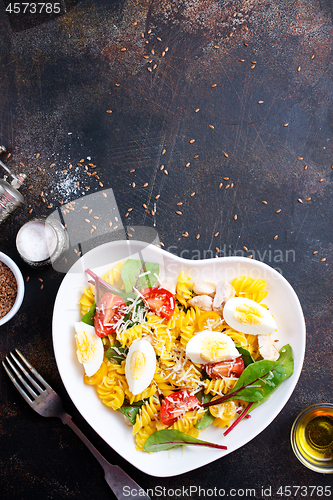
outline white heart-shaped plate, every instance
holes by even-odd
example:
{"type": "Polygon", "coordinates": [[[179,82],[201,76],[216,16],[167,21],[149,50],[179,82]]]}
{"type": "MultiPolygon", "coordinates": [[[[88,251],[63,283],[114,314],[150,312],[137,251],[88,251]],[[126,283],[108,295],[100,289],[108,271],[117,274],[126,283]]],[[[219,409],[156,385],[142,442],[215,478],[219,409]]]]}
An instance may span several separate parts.
{"type": "Polygon", "coordinates": [[[293,392],[301,372],[305,350],[306,334],[305,323],[300,303],[294,290],[282,275],[264,263],[242,257],[227,257],[202,260],[186,260],[158,248],[138,241],[118,241],[104,244],[92,250],[79,259],[63,279],[56,298],[53,315],[53,342],[56,362],[65,387],[73,402],[82,415],[98,434],[120,455],[140,470],[150,475],[160,477],[175,476],[203,466],[224,456],[239,448],[254,438],[272,422],[282,409],[293,392]],[[229,282],[234,278],[245,275],[254,278],[264,278],[267,283],[268,295],[265,301],[276,320],[278,327],[279,348],[286,344],[290,344],[293,350],[295,364],[294,373],[271,396],[268,401],[256,408],[252,413],[252,418],[244,420],[224,438],[222,429],[212,426],[200,433],[200,439],[226,445],[227,451],[216,449],[190,446],[151,454],[136,451],[131,427],[126,425],[123,415],[102,404],[97,395],[95,387],[86,385],[83,381],[83,367],[77,362],[74,323],[81,320],[78,303],[84,288],[88,286],[88,279],[84,271],[89,268],[94,270],[100,276],[112,267],[114,263],[129,257],[151,262],[157,262],[160,266],[160,274],[175,280],[182,269],[195,281],[214,281],[225,280],[229,282]]]}

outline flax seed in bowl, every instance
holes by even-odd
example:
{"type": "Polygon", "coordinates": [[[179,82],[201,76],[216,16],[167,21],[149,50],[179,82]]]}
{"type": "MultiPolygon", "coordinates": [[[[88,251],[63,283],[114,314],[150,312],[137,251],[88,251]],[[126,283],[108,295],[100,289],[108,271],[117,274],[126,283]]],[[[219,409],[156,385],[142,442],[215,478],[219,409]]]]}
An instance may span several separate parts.
{"type": "Polygon", "coordinates": [[[0,251],[0,325],[3,325],[13,317],[19,309],[22,303],[24,295],[24,281],[21,273],[18,267],[13,260],[0,251]]]}

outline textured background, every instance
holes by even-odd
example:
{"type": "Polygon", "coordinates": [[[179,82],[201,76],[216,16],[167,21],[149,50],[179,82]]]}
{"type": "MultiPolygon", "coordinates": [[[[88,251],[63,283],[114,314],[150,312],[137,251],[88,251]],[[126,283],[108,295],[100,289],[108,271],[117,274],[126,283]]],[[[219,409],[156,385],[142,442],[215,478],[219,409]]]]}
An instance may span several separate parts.
{"type": "MultiPolygon", "coordinates": [[[[226,488],[257,488],[256,499],[264,498],[260,488],[272,486],[272,498],[282,498],[275,493],[280,485],[330,485],[332,478],[306,470],[294,457],[289,442],[290,427],[298,412],[310,403],[332,400],[332,175],[332,131],[333,107],[332,24],[333,6],[331,0],[149,1],[92,1],[66,2],[68,12],[47,18],[8,15],[4,9],[9,2],[0,2],[0,141],[11,154],[0,157],[15,173],[24,172],[28,177],[21,189],[27,204],[0,229],[0,248],[17,262],[26,280],[26,295],[19,314],[0,329],[1,358],[17,346],[61,395],[72,418],[110,462],[118,463],[145,488],[160,486],[175,487],[174,479],[157,479],[140,473],[112,451],[82,419],[68,397],[60,379],[53,354],[51,327],[53,303],[63,275],[49,268],[40,272],[24,265],[15,248],[15,237],[21,225],[35,215],[45,215],[83,196],[112,187],[124,226],[154,226],[165,249],[187,258],[203,258],[235,254],[253,257],[279,269],[298,294],[307,322],[307,348],[302,376],[291,398],[274,422],[257,438],[224,459],[178,478],[177,485],[226,488]]],[[[73,433],[56,420],[45,421],[31,411],[10,385],[2,369],[0,373],[0,430],[1,494],[4,499],[112,498],[99,466],[73,433]]]]}

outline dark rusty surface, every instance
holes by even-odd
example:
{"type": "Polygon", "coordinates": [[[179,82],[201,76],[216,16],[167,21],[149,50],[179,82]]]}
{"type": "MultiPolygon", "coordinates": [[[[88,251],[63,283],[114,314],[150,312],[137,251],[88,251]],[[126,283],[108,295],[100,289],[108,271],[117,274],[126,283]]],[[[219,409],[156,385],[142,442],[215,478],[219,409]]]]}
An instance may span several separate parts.
{"type": "MultiPolygon", "coordinates": [[[[289,485],[331,485],[331,477],[306,470],[294,456],[289,443],[290,426],[301,409],[312,403],[332,400],[332,172],[332,7],[331,0],[269,1],[109,1],[80,2],[60,17],[27,30],[13,30],[1,2],[0,7],[0,140],[12,155],[0,157],[14,172],[23,171],[29,176],[22,190],[27,205],[1,228],[0,249],[14,259],[28,280],[23,304],[17,316],[0,329],[1,358],[17,346],[63,398],[65,407],[83,432],[108,459],[124,468],[144,488],[197,485],[203,488],[256,488],[256,498],[280,498],[277,487],[289,485]],[[113,188],[121,216],[130,226],[155,225],[165,249],[189,259],[236,253],[250,255],[280,269],[300,298],[307,324],[307,347],[303,371],[292,397],[274,422],[250,443],[225,458],[177,478],[154,478],[141,473],[112,451],[86,423],[70,401],[58,373],[53,353],[51,327],[53,303],[63,276],[52,269],[34,271],[21,261],[14,246],[17,229],[34,215],[46,215],[56,207],[104,188],[113,188]],[[272,486],[271,495],[260,490],[272,486]]],[[[1,499],[111,499],[100,467],[74,434],[55,420],[46,421],[29,409],[1,370],[0,429],[1,499]]]]}

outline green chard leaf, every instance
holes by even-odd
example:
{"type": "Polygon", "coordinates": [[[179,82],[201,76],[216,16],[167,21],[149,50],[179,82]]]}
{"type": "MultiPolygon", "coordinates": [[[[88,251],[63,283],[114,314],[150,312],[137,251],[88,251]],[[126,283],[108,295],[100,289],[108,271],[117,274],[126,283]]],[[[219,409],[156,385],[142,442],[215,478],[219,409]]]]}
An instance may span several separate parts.
{"type": "Polygon", "coordinates": [[[197,439],[193,437],[187,435],[177,430],[165,429],[167,430],[163,430],[157,431],[150,436],[146,441],[144,445],[144,450],[147,452],[156,452],[170,449],[185,445],[189,445],[204,446],[214,448],[227,450],[226,446],[208,442],[197,439]]]}
{"type": "Polygon", "coordinates": [[[81,321],[86,324],[93,326],[94,326],[94,318],[96,307],[96,302],[95,299],[91,307],[87,313],[82,317],[81,321]]]}
{"type": "MultiPolygon", "coordinates": [[[[194,426],[195,427],[200,430],[204,430],[205,429],[212,424],[215,419],[211,414],[209,410],[210,409],[207,409],[204,415],[198,420],[194,426]]],[[[207,403],[211,400],[213,396],[210,394],[205,394],[203,390],[202,390],[195,394],[201,404],[207,403]]]]}
{"type": "Polygon", "coordinates": [[[140,260],[128,259],[124,265],[122,269],[122,277],[125,287],[126,292],[132,292],[134,286],[138,291],[143,288],[152,287],[156,283],[159,272],[159,265],[156,263],[144,262],[140,260]],[[140,275],[145,274],[142,276],[140,275]]]}
{"type": "MultiPolygon", "coordinates": [[[[240,399],[251,402],[257,402],[269,396],[280,384],[284,380],[285,374],[285,369],[282,364],[276,361],[261,360],[247,366],[242,373],[232,391],[219,399],[214,401],[212,404],[218,404],[230,400],[240,399]]],[[[207,403],[202,406],[206,407],[211,405],[211,403],[207,403]]]]}
{"type": "Polygon", "coordinates": [[[241,355],[242,358],[245,366],[246,367],[251,364],[255,362],[248,350],[240,346],[236,346],[237,348],[237,349],[241,355]]]}
{"type": "Polygon", "coordinates": [[[105,355],[112,363],[117,364],[121,364],[121,363],[126,357],[128,351],[128,347],[124,347],[123,348],[121,343],[116,343],[115,345],[110,347],[105,353],[105,355]]]}
{"type": "Polygon", "coordinates": [[[136,417],[140,410],[141,405],[142,407],[143,401],[142,404],[136,406],[128,405],[124,405],[116,411],[118,411],[120,412],[128,418],[129,421],[133,426],[136,422],[136,417]]]}
{"type": "MultiPolygon", "coordinates": [[[[284,374],[282,378],[280,384],[287,378],[292,375],[294,368],[294,363],[292,349],[288,343],[279,350],[280,355],[277,361],[275,361],[284,367],[284,374]]],[[[224,433],[224,437],[225,436],[234,429],[239,422],[244,418],[254,409],[266,401],[270,396],[273,391],[277,388],[279,383],[271,392],[264,397],[258,401],[250,402],[237,419],[224,433]]]]}

